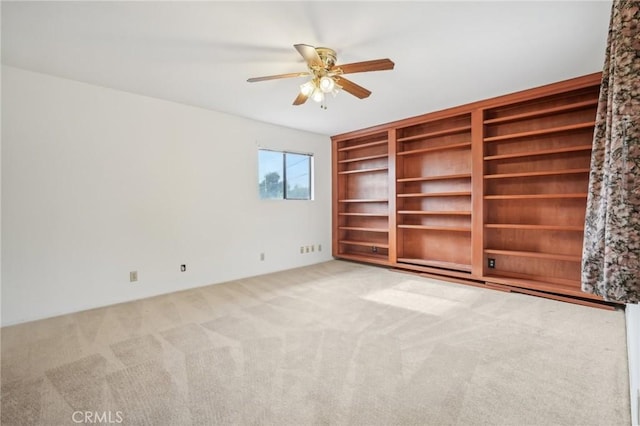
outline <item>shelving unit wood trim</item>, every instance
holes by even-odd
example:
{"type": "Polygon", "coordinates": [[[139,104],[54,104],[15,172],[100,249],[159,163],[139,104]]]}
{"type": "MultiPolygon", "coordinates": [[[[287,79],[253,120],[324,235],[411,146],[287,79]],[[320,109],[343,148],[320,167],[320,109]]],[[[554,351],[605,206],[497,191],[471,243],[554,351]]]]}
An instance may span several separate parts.
{"type": "MultiPolygon", "coordinates": [[[[463,133],[471,130],[471,126],[469,125],[438,131],[432,132],[416,135],[404,137],[397,138],[397,142],[405,142],[442,136],[454,134],[463,133]]],[[[399,129],[404,131],[406,129],[399,129]]]]}
{"type": "Polygon", "coordinates": [[[443,216],[454,215],[467,216],[471,216],[471,211],[433,211],[411,210],[401,210],[396,213],[403,215],[438,215],[443,216]]]}
{"type": "Polygon", "coordinates": [[[426,197],[442,197],[465,196],[471,196],[471,191],[464,191],[462,192],[452,192],[430,193],[417,193],[397,194],[397,197],[409,198],[426,197]]]}
{"type": "Polygon", "coordinates": [[[400,224],[397,228],[410,229],[424,230],[441,231],[464,232],[470,233],[472,228],[468,227],[460,227],[442,226],[424,225],[420,225],[400,224]]]}
{"type": "Polygon", "coordinates": [[[484,196],[484,200],[502,200],[543,199],[573,198],[586,198],[588,193],[570,193],[568,194],[529,194],[507,195],[488,195],[484,196]]]}
{"type": "Polygon", "coordinates": [[[340,160],[337,162],[340,164],[370,160],[389,157],[387,153],[383,154],[382,154],[367,156],[355,158],[340,160]]]}
{"type": "Polygon", "coordinates": [[[492,223],[484,224],[485,228],[498,229],[509,229],[532,230],[540,230],[557,231],[580,232],[585,231],[583,226],[546,225],[522,224],[512,224],[492,223]]]}
{"type": "Polygon", "coordinates": [[[484,120],[484,124],[491,124],[504,123],[526,119],[546,116],[561,112],[568,112],[587,108],[598,104],[598,99],[592,99],[586,101],[578,102],[531,112],[524,113],[491,119],[484,120]]]}
{"type": "Polygon", "coordinates": [[[343,200],[338,200],[339,203],[387,203],[389,199],[341,199],[343,200]]]}
{"type": "Polygon", "coordinates": [[[460,271],[471,272],[471,266],[466,264],[462,264],[442,261],[419,259],[415,258],[398,258],[398,263],[405,263],[438,268],[451,269],[460,271]]]}
{"type": "Polygon", "coordinates": [[[369,173],[376,172],[384,171],[388,171],[388,167],[383,167],[365,169],[352,170],[344,171],[339,171],[338,174],[343,174],[341,175],[348,174],[369,173]]]}
{"type": "Polygon", "coordinates": [[[492,174],[484,176],[485,179],[505,179],[512,178],[533,177],[550,176],[559,175],[576,174],[589,173],[591,169],[587,168],[581,168],[577,169],[573,169],[553,170],[533,172],[510,173],[498,174],[492,174]]]}
{"type": "Polygon", "coordinates": [[[595,121],[591,121],[589,122],[579,123],[575,124],[545,129],[536,130],[518,133],[513,134],[489,137],[484,138],[484,143],[503,141],[507,140],[525,138],[527,137],[543,135],[555,133],[559,133],[583,129],[593,128],[595,124],[595,121]]]}
{"type": "Polygon", "coordinates": [[[557,154],[573,152],[585,151],[589,151],[592,149],[592,145],[578,145],[574,146],[568,147],[533,151],[529,151],[514,153],[497,155],[487,156],[484,157],[484,160],[488,161],[524,157],[537,156],[557,154]]]}
{"type": "MultiPolygon", "coordinates": [[[[530,274],[502,271],[497,271],[494,273],[488,274],[483,277],[484,279],[493,278],[491,279],[510,280],[519,280],[540,283],[546,283],[555,284],[569,288],[580,288],[581,284],[580,281],[553,277],[549,277],[530,274]]],[[[591,295],[595,298],[599,297],[591,295]]]]}
{"type": "Polygon", "coordinates": [[[430,181],[445,180],[462,179],[467,178],[471,178],[471,173],[466,173],[464,174],[454,174],[450,175],[432,176],[419,177],[407,178],[398,178],[397,181],[398,183],[411,182],[430,181]]]}
{"type": "Polygon", "coordinates": [[[388,213],[370,213],[350,212],[339,212],[338,215],[341,216],[345,216],[364,217],[389,217],[388,213]]]}
{"type": "Polygon", "coordinates": [[[338,148],[337,152],[343,152],[353,150],[361,149],[369,147],[379,146],[388,144],[388,139],[383,140],[371,142],[355,145],[353,145],[341,148],[338,148]]]}
{"type": "Polygon", "coordinates": [[[580,281],[561,280],[565,282],[564,284],[560,280],[546,277],[529,277],[523,274],[511,274],[515,276],[503,275],[496,275],[490,274],[483,277],[486,281],[496,283],[525,288],[530,288],[557,294],[562,294],[587,299],[603,301],[601,297],[591,294],[585,293],[580,290],[580,281]],[[520,275],[518,278],[514,275],[520,275]]]}
{"type": "Polygon", "coordinates": [[[424,148],[406,151],[400,151],[395,155],[402,156],[406,156],[420,154],[442,151],[460,149],[467,148],[471,147],[471,142],[467,142],[463,143],[453,144],[439,146],[435,147],[424,148]]]}
{"type": "Polygon", "coordinates": [[[581,255],[571,255],[536,252],[528,251],[506,250],[488,249],[483,250],[486,254],[490,254],[512,256],[535,258],[554,260],[568,261],[573,262],[581,262],[581,255]]]}
{"type": "Polygon", "coordinates": [[[384,243],[370,242],[365,241],[347,240],[338,240],[339,244],[353,245],[360,246],[368,247],[389,248],[388,244],[384,243]]]}
{"type": "Polygon", "coordinates": [[[388,233],[388,229],[379,228],[363,227],[339,226],[338,229],[343,230],[357,231],[370,232],[384,233],[388,233]]]}

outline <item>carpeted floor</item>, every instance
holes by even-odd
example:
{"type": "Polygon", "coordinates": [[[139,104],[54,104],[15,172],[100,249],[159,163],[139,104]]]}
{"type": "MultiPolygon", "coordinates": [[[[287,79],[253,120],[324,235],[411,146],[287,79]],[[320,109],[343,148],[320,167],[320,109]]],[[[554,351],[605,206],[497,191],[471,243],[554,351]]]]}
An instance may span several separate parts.
{"type": "Polygon", "coordinates": [[[630,425],[624,318],[623,311],[612,312],[532,297],[446,283],[374,267],[333,260],[323,264],[226,283],[10,327],[2,328],[2,425],[74,425],[77,419],[135,425],[313,425],[317,424],[390,425],[630,425]]]}

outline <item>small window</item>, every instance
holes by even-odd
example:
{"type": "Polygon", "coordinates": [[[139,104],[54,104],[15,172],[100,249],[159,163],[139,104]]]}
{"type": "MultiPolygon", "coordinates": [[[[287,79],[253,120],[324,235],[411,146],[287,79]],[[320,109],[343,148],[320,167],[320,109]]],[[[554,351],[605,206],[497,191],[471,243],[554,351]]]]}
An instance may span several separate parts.
{"type": "Polygon", "coordinates": [[[296,153],[259,149],[258,174],[258,180],[260,199],[276,199],[307,200],[311,200],[311,181],[312,155],[296,153]]]}

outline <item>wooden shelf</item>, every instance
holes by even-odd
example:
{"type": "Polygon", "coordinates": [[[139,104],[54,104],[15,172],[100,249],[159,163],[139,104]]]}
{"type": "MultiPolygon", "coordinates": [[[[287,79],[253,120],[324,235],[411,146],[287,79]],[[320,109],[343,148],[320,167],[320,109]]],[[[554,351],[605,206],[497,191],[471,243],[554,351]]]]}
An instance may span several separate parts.
{"type": "Polygon", "coordinates": [[[339,212],[338,215],[341,216],[345,216],[364,217],[388,217],[388,213],[373,213],[347,212],[339,212]]]}
{"type": "MultiPolygon", "coordinates": [[[[397,138],[397,142],[405,142],[431,138],[448,135],[462,133],[472,130],[470,124],[468,126],[457,127],[439,131],[432,132],[416,135],[404,137],[397,138]]],[[[405,130],[404,128],[400,130],[405,130]]]]}
{"type": "Polygon", "coordinates": [[[598,104],[598,99],[590,99],[590,100],[568,104],[556,107],[548,108],[530,112],[497,118],[484,120],[484,124],[492,124],[512,122],[532,118],[542,117],[555,114],[557,113],[568,112],[587,108],[598,104]]]}
{"type": "Polygon", "coordinates": [[[513,173],[499,174],[484,175],[484,179],[497,179],[518,178],[535,177],[548,176],[561,175],[576,174],[589,173],[591,169],[587,168],[581,168],[577,169],[573,169],[555,170],[532,172],[513,173]]]}
{"type": "Polygon", "coordinates": [[[415,193],[401,194],[397,194],[397,197],[405,198],[422,197],[441,197],[464,196],[470,196],[472,192],[468,191],[462,192],[453,192],[431,193],[415,193]]]}
{"type": "Polygon", "coordinates": [[[503,280],[520,280],[524,282],[547,283],[558,285],[563,287],[580,289],[581,285],[580,281],[565,279],[554,277],[542,276],[527,274],[511,272],[496,270],[496,271],[484,276],[485,280],[489,278],[503,280]]]}
{"type": "Polygon", "coordinates": [[[571,255],[557,254],[538,252],[524,251],[508,250],[486,249],[484,251],[485,254],[490,254],[512,256],[535,258],[576,262],[581,262],[581,255],[571,255]]]}
{"type": "Polygon", "coordinates": [[[382,158],[387,158],[388,154],[384,153],[386,154],[382,154],[367,156],[355,158],[342,160],[340,160],[337,162],[343,164],[346,163],[362,161],[377,159],[382,158]]]}
{"type": "Polygon", "coordinates": [[[387,145],[389,140],[385,139],[383,140],[365,143],[357,145],[348,146],[348,147],[339,148],[338,151],[341,152],[349,151],[354,150],[377,146],[386,145],[387,145]]]}
{"type": "Polygon", "coordinates": [[[583,129],[593,128],[595,124],[595,121],[587,122],[569,125],[551,128],[535,130],[507,135],[496,136],[484,138],[484,142],[495,142],[529,137],[549,134],[566,132],[583,129]]]}
{"type": "Polygon", "coordinates": [[[341,226],[337,228],[340,230],[363,231],[366,232],[389,233],[388,229],[377,228],[365,227],[357,227],[345,226],[341,226]]]}
{"type": "Polygon", "coordinates": [[[588,193],[571,193],[569,194],[530,194],[508,195],[490,195],[484,196],[484,200],[507,200],[530,199],[551,199],[574,198],[586,198],[588,193]]]}
{"type": "Polygon", "coordinates": [[[388,199],[345,199],[341,200],[338,200],[339,203],[384,203],[388,202],[388,199]]]}
{"type": "Polygon", "coordinates": [[[381,243],[366,241],[344,240],[341,240],[337,241],[341,244],[369,247],[387,248],[388,250],[389,245],[385,243],[381,243]]]}
{"type": "Polygon", "coordinates": [[[375,168],[363,169],[355,170],[339,171],[338,174],[343,174],[341,175],[347,174],[368,173],[384,171],[388,171],[388,167],[379,167],[375,168]]]}
{"type": "Polygon", "coordinates": [[[471,229],[468,227],[457,227],[443,226],[421,225],[411,225],[399,224],[397,228],[408,229],[426,230],[441,231],[464,232],[471,232],[471,229]]]}
{"type": "Polygon", "coordinates": [[[508,229],[529,230],[558,231],[583,232],[584,228],[583,225],[578,226],[558,225],[544,225],[522,224],[511,224],[491,223],[489,224],[484,224],[485,228],[492,229],[508,229]]]}
{"type": "Polygon", "coordinates": [[[548,149],[544,150],[528,151],[506,154],[487,156],[483,158],[487,161],[526,157],[548,155],[566,153],[584,151],[589,151],[592,149],[592,145],[580,145],[571,147],[548,149]]]}
{"type": "Polygon", "coordinates": [[[465,142],[467,143],[462,143],[446,145],[434,147],[424,148],[406,151],[400,151],[395,155],[402,156],[414,155],[419,154],[430,153],[438,151],[442,151],[458,149],[467,148],[471,147],[471,142],[465,142]]]}
{"type": "Polygon", "coordinates": [[[466,173],[464,174],[454,174],[450,175],[432,176],[419,177],[407,178],[401,178],[397,179],[397,183],[412,182],[428,181],[449,180],[456,179],[471,178],[471,173],[466,173]]]}
{"type": "Polygon", "coordinates": [[[457,270],[462,271],[471,272],[471,266],[466,264],[462,264],[442,261],[411,258],[399,258],[396,260],[400,263],[406,263],[441,268],[457,270]]]}
{"type": "Polygon", "coordinates": [[[433,211],[411,210],[400,210],[397,214],[404,215],[437,215],[444,216],[453,215],[470,216],[472,212],[468,211],[433,211]]]}
{"type": "Polygon", "coordinates": [[[392,262],[389,262],[387,254],[369,253],[360,253],[339,253],[334,256],[341,259],[342,259],[360,262],[379,264],[387,266],[393,266],[392,262]]]}

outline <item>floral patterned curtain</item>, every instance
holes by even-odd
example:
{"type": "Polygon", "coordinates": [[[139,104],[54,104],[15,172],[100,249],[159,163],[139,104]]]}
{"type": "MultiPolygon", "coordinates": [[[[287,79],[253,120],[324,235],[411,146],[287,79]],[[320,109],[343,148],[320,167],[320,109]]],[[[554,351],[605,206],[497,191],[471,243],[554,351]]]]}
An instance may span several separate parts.
{"type": "Polygon", "coordinates": [[[582,291],[604,296],[605,300],[632,303],[640,302],[640,2],[628,0],[614,0],[613,4],[594,135],[589,181],[582,264],[582,291]]]}

